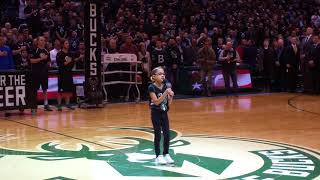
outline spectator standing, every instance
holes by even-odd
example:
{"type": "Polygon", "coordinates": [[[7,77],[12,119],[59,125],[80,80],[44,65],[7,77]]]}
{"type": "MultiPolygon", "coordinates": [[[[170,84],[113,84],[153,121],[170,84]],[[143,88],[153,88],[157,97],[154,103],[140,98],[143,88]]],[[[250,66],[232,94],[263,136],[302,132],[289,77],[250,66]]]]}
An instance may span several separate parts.
{"type": "Polygon", "coordinates": [[[24,11],[27,6],[26,0],[19,0],[19,20],[18,18],[19,24],[27,23],[26,22],[26,16],[24,11]]]}
{"type": "Polygon", "coordinates": [[[84,70],[84,64],[85,48],[85,44],[84,42],[80,42],[79,45],[79,46],[78,50],[74,53],[75,63],[75,69],[78,70],[84,70]]]}
{"type": "Polygon", "coordinates": [[[33,37],[37,37],[40,33],[40,24],[39,26],[40,20],[40,10],[37,8],[36,1],[27,1],[27,5],[24,10],[24,15],[25,13],[27,23],[33,37]]]}
{"type": "Polygon", "coordinates": [[[13,45],[12,50],[13,48],[13,57],[15,64],[16,69],[24,68],[21,66],[25,66],[23,61],[22,60],[22,51],[27,51],[28,49],[28,45],[27,43],[23,41],[23,34],[21,33],[19,33],[17,38],[17,42],[13,45]]]}
{"type": "Polygon", "coordinates": [[[204,47],[200,48],[198,52],[198,56],[197,61],[200,68],[200,72],[201,80],[203,87],[204,91],[203,91],[207,96],[211,96],[212,88],[212,83],[213,67],[215,63],[216,59],[216,56],[214,51],[211,46],[211,38],[207,38],[204,43],[204,47]]]}
{"type": "Polygon", "coordinates": [[[308,27],[306,31],[305,37],[302,39],[301,46],[301,59],[302,63],[301,66],[303,75],[303,79],[304,85],[303,83],[304,91],[305,92],[309,92],[313,91],[312,74],[314,67],[311,67],[309,63],[309,59],[305,57],[310,57],[311,50],[313,47],[313,39],[312,41],[313,29],[309,27],[308,27]]]}
{"type": "Polygon", "coordinates": [[[50,52],[50,66],[52,69],[56,69],[58,68],[57,61],[57,53],[60,51],[61,47],[60,42],[57,38],[54,42],[54,50],[53,48],[50,52]]]}
{"type": "Polygon", "coordinates": [[[197,58],[197,54],[199,49],[197,47],[197,43],[196,39],[192,39],[191,44],[191,46],[187,46],[183,51],[184,60],[183,65],[186,66],[190,66],[195,65],[197,58]]]}
{"type": "Polygon", "coordinates": [[[285,55],[286,71],[285,69],[286,90],[288,90],[290,92],[295,92],[297,84],[297,80],[300,63],[300,49],[298,46],[296,37],[292,37],[291,40],[291,45],[290,45],[286,48],[285,55]]]}
{"type": "Polygon", "coordinates": [[[12,53],[12,49],[11,51],[10,47],[5,45],[6,43],[6,38],[2,35],[0,35],[0,70],[5,70],[14,69],[14,63],[12,53]]]}
{"type": "Polygon", "coordinates": [[[178,74],[178,69],[181,61],[180,57],[181,58],[180,52],[177,46],[176,42],[174,38],[170,38],[168,42],[168,46],[167,46],[165,51],[166,53],[166,70],[167,76],[166,76],[172,83],[174,88],[177,88],[178,74]]]}
{"type": "Polygon", "coordinates": [[[262,63],[263,71],[264,87],[264,91],[266,92],[270,92],[272,89],[272,80],[274,76],[275,63],[276,59],[276,55],[275,51],[271,45],[270,44],[269,39],[265,39],[263,43],[263,48],[260,50],[261,54],[262,63]]]}
{"type": "Polygon", "coordinates": [[[69,42],[67,40],[63,40],[65,41],[62,41],[62,50],[58,52],[57,56],[58,72],[58,93],[59,91],[58,100],[58,111],[62,111],[62,105],[61,105],[63,96],[65,99],[65,103],[67,108],[71,110],[75,110],[74,109],[70,104],[70,99],[75,91],[75,87],[73,82],[72,71],[74,64],[74,59],[72,58],[72,54],[69,50],[70,46],[69,42]]]}
{"type": "Polygon", "coordinates": [[[21,53],[21,69],[26,70],[30,70],[30,58],[27,50],[22,50],[21,53]]]}
{"type": "Polygon", "coordinates": [[[284,43],[283,39],[279,39],[277,42],[277,47],[276,52],[277,58],[275,62],[275,85],[276,91],[283,91],[285,86],[284,87],[285,81],[286,64],[285,61],[285,50],[284,43]]]}
{"type": "Polygon", "coordinates": [[[235,96],[239,96],[237,95],[238,91],[237,74],[236,68],[237,64],[238,61],[238,63],[240,62],[240,58],[238,53],[237,52],[237,51],[232,48],[232,43],[227,41],[225,49],[221,52],[219,59],[220,62],[221,60],[222,67],[222,71],[225,84],[225,87],[227,91],[227,95],[228,97],[231,92],[230,83],[230,78],[231,78],[233,86],[233,91],[235,94],[235,96]]]}
{"type": "Polygon", "coordinates": [[[40,35],[37,39],[37,48],[33,50],[33,51],[30,58],[31,68],[31,72],[32,92],[33,90],[32,97],[32,101],[33,99],[32,106],[32,114],[36,114],[37,108],[37,92],[40,87],[42,89],[44,97],[44,107],[45,111],[52,111],[48,103],[48,95],[47,91],[48,87],[48,67],[50,63],[49,54],[49,53],[45,48],[45,38],[41,36],[40,35]]]}
{"type": "Polygon", "coordinates": [[[310,75],[311,89],[310,93],[319,93],[320,91],[320,69],[320,44],[319,35],[315,35],[312,37],[313,43],[310,52],[306,57],[306,59],[308,62],[307,66],[308,66],[309,71],[310,75]]]}
{"type": "Polygon", "coordinates": [[[64,26],[63,17],[64,16],[58,15],[57,20],[57,24],[56,24],[54,29],[56,39],[60,40],[60,41],[64,40],[67,36],[67,29],[65,25],[64,26]]]}
{"type": "Polygon", "coordinates": [[[141,63],[142,75],[142,87],[141,89],[142,99],[146,100],[148,96],[147,87],[148,89],[148,83],[150,79],[151,75],[150,76],[151,68],[151,59],[150,54],[146,49],[145,43],[143,42],[142,42],[139,44],[138,59],[141,63]]]}
{"type": "MultiPolygon", "coordinates": [[[[120,48],[120,53],[124,53],[133,54],[137,55],[138,58],[138,51],[137,46],[133,43],[133,39],[130,35],[125,38],[125,42],[120,48]]],[[[133,79],[137,77],[132,76],[134,75],[128,74],[120,74],[120,79],[124,81],[129,81],[130,79],[131,78],[133,79]]],[[[122,69],[120,70],[128,71],[133,68],[134,65],[129,63],[127,64],[127,63],[120,67],[122,69]]],[[[127,87],[127,85],[123,85],[122,88],[119,88],[122,90],[121,94],[123,95],[119,96],[122,98],[121,96],[125,96],[127,87]]]]}
{"type": "Polygon", "coordinates": [[[152,60],[151,64],[152,68],[150,69],[153,69],[160,66],[161,67],[165,67],[166,61],[165,51],[162,46],[162,42],[159,38],[157,41],[156,39],[156,46],[152,51],[151,60],[152,60]]]}

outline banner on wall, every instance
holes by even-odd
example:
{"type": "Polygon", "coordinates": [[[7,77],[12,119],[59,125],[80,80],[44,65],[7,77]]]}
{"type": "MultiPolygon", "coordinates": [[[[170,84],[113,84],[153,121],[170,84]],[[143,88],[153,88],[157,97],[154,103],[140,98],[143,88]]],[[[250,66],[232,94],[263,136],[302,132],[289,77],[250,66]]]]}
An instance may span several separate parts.
{"type": "MultiPolygon", "coordinates": [[[[48,91],[48,98],[51,99],[57,99],[58,95],[58,75],[50,75],[48,79],[48,88],[47,93],[48,91]]],[[[75,84],[76,88],[76,96],[79,97],[84,97],[83,85],[85,81],[85,76],[80,74],[74,74],[73,77],[73,83],[75,84]]],[[[38,100],[43,100],[43,93],[41,89],[38,92],[38,100]]]]}
{"type": "Polygon", "coordinates": [[[137,62],[137,56],[134,54],[127,54],[121,53],[117,53],[115,54],[103,54],[103,63],[126,63],[137,62]]]}
{"type": "Polygon", "coordinates": [[[29,87],[28,80],[29,79],[26,72],[22,71],[9,71],[5,72],[0,72],[0,110],[8,110],[21,109],[25,109],[29,108],[29,103],[28,96],[30,88],[27,87],[29,87]]]}
{"type": "MultiPolygon", "coordinates": [[[[200,80],[201,80],[199,71],[190,71],[188,74],[190,81],[189,80],[188,90],[184,90],[184,92],[188,92],[190,93],[195,92],[202,91],[203,86],[200,80]]],[[[240,89],[248,89],[252,88],[252,84],[250,70],[248,69],[238,69],[237,72],[237,79],[238,85],[240,89]]],[[[222,73],[222,70],[214,70],[214,72],[212,78],[212,89],[215,90],[223,90],[225,89],[225,85],[222,73]]],[[[232,88],[232,82],[230,79],[230,84],[232,88]]]]}
{"type": "MultiPolygon", "coordinates": [[[[252,88],[251,75],[249,70],[247,69],[238,69],[237,72],[237,81],[239,88],[244,89],[252,88]]],[[[222,72],[223,71],[219,70],[215,72],[213,77],[213,88],[218,89],[225,89],[225,83],[223,77],[222,72]]],[[[232,82],[230,79],[230,84],[232,88],[232,82]]]]}

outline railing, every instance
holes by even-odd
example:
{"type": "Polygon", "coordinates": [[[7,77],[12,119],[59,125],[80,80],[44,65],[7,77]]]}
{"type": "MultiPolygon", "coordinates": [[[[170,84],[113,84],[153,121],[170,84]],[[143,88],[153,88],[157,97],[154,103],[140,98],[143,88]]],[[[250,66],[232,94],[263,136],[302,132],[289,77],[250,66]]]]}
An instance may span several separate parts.
{"type": "Polygon", "coordinates": [[[119,84],[128,84],[127,94],[126,95],[125,100],[128,101],[130,97],[130,90],[133,84],[133,86],[135,86],[138,96],[135,101],[140,101],[140,92],[138,86],[138,84],[143,84],[137,80],[137,75],[143,73],[140,71],[138,71],[138,66],[141,62],[137,60],[137,56],[134,54],[103,54],[102,57],[102,84],[103,90],[105,97],[105,101],[108,101],[108,92],[107,87],[108,85],[119,84]],[[122,63],[126,63],[130,67],[129,70],[124,70],[120,69],[116,70],[107,70],[108,65],[111,64],[120,64],[122,63]],[[108,75],[112,75],[110,74],[126,74],[130,75],[128,80],[110,80],[109,82],[108,75]]]}

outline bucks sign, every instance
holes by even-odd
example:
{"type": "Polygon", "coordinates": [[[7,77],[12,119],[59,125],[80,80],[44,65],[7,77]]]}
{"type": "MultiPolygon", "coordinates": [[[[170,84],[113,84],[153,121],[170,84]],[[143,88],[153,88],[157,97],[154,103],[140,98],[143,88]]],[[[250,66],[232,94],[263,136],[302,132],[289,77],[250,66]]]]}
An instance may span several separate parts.
{"type": "Polygon", "coordinates": [[[85,44],[86,48],[85,55],[85,77],[86,75],[85,84],[85,94],[87,98],[87,103],[92,104],[101,104],[102,102],[101,74],[101,18],[100,7],[98,2],[93,0],[86,3],[85,27],[85,44]]]}

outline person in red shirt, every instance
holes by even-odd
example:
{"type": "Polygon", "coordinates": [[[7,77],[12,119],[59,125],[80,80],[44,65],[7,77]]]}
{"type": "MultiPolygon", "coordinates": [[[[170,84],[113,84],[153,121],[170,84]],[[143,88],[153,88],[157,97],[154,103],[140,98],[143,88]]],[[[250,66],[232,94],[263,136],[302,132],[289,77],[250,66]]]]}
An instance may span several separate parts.
{"type": "Polygon", "coordinates": [[[246,39],[242,39],[240,42],[240,43],[236,49],[236,50],[238,53],[241,60],[243,60],[244,54],[244,49],[247,43],[247,40],[246,39]]]}

